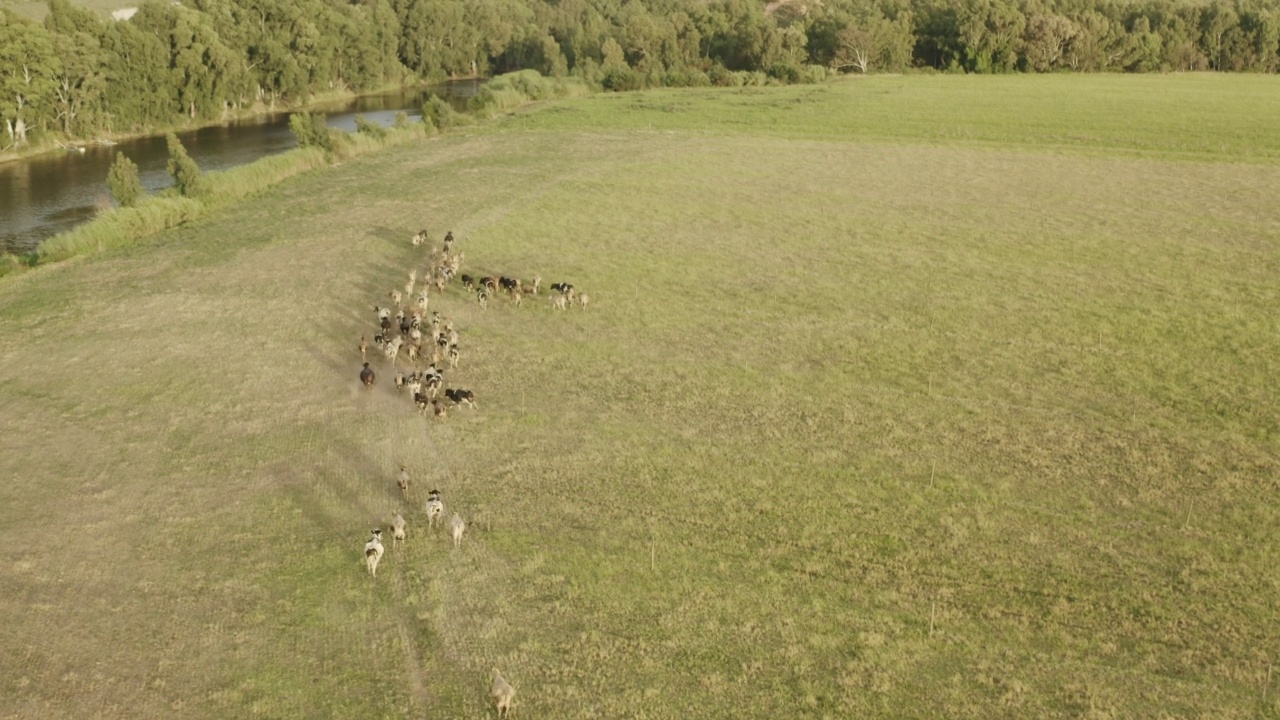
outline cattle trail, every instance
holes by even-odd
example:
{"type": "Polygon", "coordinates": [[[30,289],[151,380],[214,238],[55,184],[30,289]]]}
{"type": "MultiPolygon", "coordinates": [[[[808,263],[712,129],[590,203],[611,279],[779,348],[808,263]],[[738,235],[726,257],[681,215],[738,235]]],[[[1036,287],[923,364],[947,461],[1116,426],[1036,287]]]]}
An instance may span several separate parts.
{"type": "MultiPolygon", "coordinates": [[[[425,684],[417,646],[412,637],[408,624],[412,619],[401,616],[397,617],[397,630],[404,656],[404,667],[408,682],[408,694],[415,710],[425,709],[431,705],[432,695],[425,684]]],[[[395,577],[396,595],[401,597],[405,595],[404,581],[401,573],[397,573],[395,577]]]]}

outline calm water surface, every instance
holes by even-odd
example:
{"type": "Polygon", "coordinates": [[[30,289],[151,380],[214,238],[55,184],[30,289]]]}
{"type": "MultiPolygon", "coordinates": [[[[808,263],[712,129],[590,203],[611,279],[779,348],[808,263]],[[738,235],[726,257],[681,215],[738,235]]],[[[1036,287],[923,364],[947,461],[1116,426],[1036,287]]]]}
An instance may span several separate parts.
{"type": "MultiPolygon", "coordinates": [[[[121,151],[138,165],[143,185],[151,193],[173,184],[166,170],[168,157],[165,139],[161,136],[122,141],[113,147],[89,145],[83,153],[62,151],[0,164],[0,252],[26,253],[32,251],[41,240],[69,229],[93,217],[97,209],[113,203],[105,180],[116,153],[121,151]]],[[[224,170],[293,148],[297,144],[288,126],[288,112],[261,116],[225,126],[211,127],[177,134],[190,155],[204,171],[224,170]]],[[[432,92],[451,101],[459,110],[479,87],[479,81],[461,81],[442,86],[414,89],[384,95],[370,96],[318,106],[309,111],[327,113],[330,126],[354,132],[356,114],[382,126],[391,126],[397,113],[404,111],[415,121],[421,117],[421,106],[432,92]]]]}

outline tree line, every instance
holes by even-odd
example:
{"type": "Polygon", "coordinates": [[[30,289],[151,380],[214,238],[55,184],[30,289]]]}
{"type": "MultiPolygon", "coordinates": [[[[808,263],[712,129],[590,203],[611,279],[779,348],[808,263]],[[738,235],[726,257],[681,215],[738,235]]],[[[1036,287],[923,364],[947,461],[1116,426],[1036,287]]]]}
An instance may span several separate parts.
{"type": "Polygon", "coordinates": [[[40,133],[75,139],[217,121],[248,110],[294,108],[322,91],[365,92],[392,84],[531,69],[548,76],[576,75],[596,87],[619,90],[661,85],[725,85],[767,81],[800,82],[835,72],[899,71],[914,68],[983,73],[1078,71],[1152,72],[1197,70],[1275,72],[1280,65],[1280,0],[774,0],[517,0],[147,0],[128,21],[107,20],[66,0],[50,0],[44,23],[34,23],[0,6],[0,149],[21,146],[40,133]]]}

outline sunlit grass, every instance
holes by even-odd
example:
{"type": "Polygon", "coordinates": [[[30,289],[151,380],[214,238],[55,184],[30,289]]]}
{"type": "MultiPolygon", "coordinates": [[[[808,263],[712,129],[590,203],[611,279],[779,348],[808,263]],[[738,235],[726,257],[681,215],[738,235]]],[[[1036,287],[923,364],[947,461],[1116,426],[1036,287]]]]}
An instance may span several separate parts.
{"type": "MultiPolygon", "coordinates": [[[[1127,140],[1091,107],[1105,98],[1106,80],[1053,78],[1063,125],[1011,125],[1001,146],[1002,114],[966,110],[975,140],[945,134],[960,110],[909,102],[873,133],[832,125],[873,82],[895,83],[915,97],[954,97],[970,78],[894,78],[814,88],[646,94],[572,100],[300,176],[148,243],[34,271],[0,284],[0,389],[8,431],[0,438],[0,534],[6,549],[0,579],[0,699],[11,714],[110,717],[484,717],[491,667],[515,684],[517,717],[1273,717],[1280,711],[1273,677],[1276,581],[1280,347],[1279,165],[1229,145],[1215,158],[1209,131],[1186,123],[1183,136],[1155,127],[1127,140]],[[388,365],[372,394],[357,388],[358,336],[375,332],[371,308],[423,261],[407,239],[424,226],[436,241],[452,229],[472,271],[571,282],[594,297],[588,310],[553,311],[544,295],[518,309],[499,297],[484,312],[456,287],[431,303],[459,323],[464,355],[449,384],[475,389],[481,407],[428,422],[390,388],[388,365]],[[367,531],[401,509],[410,519],[409,547],[390,550],[372,583],[359,558],[367,531]],[[472,523],[460,551],[422,525],[421,504],[433,486],[472,523]],[[1090,117],[1099,139],[1061,143],[1075,117],[1090,117]],[[416,475],[408,503],[393,483],[400,462],[416,475]]],[[[1246,78],[1213,101],[1222,117],[1244,118],[1255,104],[1246,78]]],[[[1029,106],[1045,86],[999,79],[987,96],[1029,106]]],[[[1203,77],[1163,77],[1168,95],[1202,93],[1203,77]]]]}
{"type": "Polygon", "coordinates": [[[849,141],[877,140],[1112,155],[1116,153],[1211,160],[1274,161],[1280,157],[1280,137],[1273,119],[1280,111],[1280,95],[1274,75],[1185,74],[1181,75],[1111,75],[883,76],[853,77],[822,85],[778,88],[676,89],[634,94],[604,94],[560,104],[554,111],[532,114],[519,124],[529,129],[575,128],[584,123],[630,130],[696,130],[714,135],[735,134],[849,141]]]}

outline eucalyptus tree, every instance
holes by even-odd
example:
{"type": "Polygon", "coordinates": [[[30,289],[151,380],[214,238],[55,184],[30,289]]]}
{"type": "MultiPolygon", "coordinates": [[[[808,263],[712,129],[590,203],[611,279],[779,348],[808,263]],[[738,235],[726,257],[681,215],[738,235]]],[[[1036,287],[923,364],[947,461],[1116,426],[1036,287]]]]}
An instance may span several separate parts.
{"type": "Polygon", "coordinates": [[[22,18],[6,8],[0,8],[0,114],[6,134],[6,145],[16,147],[27,144],[30,129],[45,127],[54,114],[52,110],[56,102],[56,80],[61,64],[51,35],[43,26],[22,18]]]}

